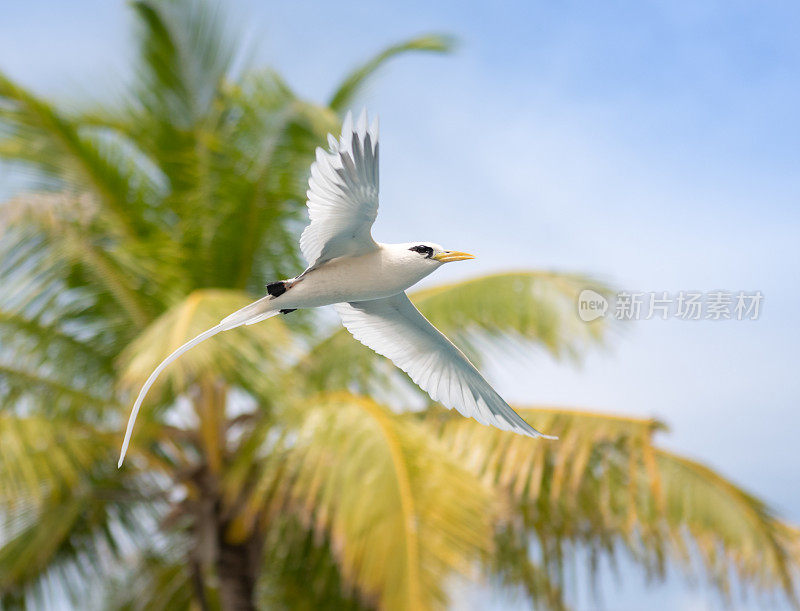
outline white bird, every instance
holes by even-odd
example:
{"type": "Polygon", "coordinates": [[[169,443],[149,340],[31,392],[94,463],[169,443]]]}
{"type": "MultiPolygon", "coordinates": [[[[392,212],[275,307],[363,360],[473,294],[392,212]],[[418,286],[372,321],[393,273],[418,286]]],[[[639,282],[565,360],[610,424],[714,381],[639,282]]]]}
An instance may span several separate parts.
{"type": "Polygon", "coordinates": [[[389,358],[436,401],[482,423],[529,436],[556,439],[536,431],[502,399],[461,351],[430,323],[412,304],[404,291],[446,263],[475,258],[467,253],[442,249],[440,245],[428,242],[386,244],[374,242],[370,231],[378,212],[379,171],[378,130],[377,117],[368,128],[365,110],[354,126],[350,112],[345,118],[340,139],[328,136],[329,152],[317,147],[307,193],[310,222],[300,237],[300,247],[309,267],[297,277],[268,284],[266,296],[223,319],[220,323],[181,346],[158,365],[141,389],[130,415],[118,465],[122,465],[141,403],[159,374],[173,361],[192,347],[220,332],[244,325],[249,325],[302,308],[311,308],[333,304],[345,327],[356,339],[376,352],[389,358]]]}

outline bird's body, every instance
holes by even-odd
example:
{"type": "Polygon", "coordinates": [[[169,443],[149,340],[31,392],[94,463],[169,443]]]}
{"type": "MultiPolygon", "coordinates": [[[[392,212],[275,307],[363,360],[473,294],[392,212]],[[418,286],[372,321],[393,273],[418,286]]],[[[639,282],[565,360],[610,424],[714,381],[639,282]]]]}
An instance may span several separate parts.
{"type": "Polygon", "coordinates": [[[264,306],[273,310],[311,308],[345,302],[364,301],[387,297],[406,290],[443,265],[437,261],[427,261],[408,249],[421,242],[404,244],[376,244],[376,249],[361,255],[340,257],[330,260],[294,279],[286,280],[287,291],[265,302],[264,306]]]}
{"type": "Polygon", "coordinates": [[[268,284],[266,296],[223,319],[220,323],[180,347],[159,364],[142,388],[132,410],[119,460],[121,467],[139,408],[148,390],[162,370],[187,350],[218,333],[243,325],[255,324],[273,316],[299,309],[334,305],[344,325],[356,339],[393,361],[436,401],[482,423],[534,437],[546,437],[531,427],[493,389],[462,352],[424,318],[405,295],[405,291],[445,263],[474,258],[467,253],[446,250],[437,244],[426,242],[382,244],[372,240],[371,228],[378,211],[378,144],[377,121],[367,128],[366,112],[362,114],[355,127],[349,113],[344,122],[340,140],[329,136],[329,153],[319,148],[309,181],[308,205],[311,221],[301,236],[300,247],[310,266],[297,277],[268,284]]]}

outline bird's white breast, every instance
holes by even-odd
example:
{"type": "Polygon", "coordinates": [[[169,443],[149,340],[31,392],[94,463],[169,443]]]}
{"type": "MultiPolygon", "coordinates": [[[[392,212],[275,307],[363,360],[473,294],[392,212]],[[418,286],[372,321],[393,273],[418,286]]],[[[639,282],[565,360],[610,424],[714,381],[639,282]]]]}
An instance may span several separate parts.
{"type": "Polygon", "coordinates": [[[275,300],[275,306],[283,308],[307,308],[345,302],[364,301],[386,297],[402,292],[432,272],[438,266],[434,264],[416,264],[405,252],[379,245],[379,248],[361,256],[335,258],[307,274],[285,293],[275,300]]]}

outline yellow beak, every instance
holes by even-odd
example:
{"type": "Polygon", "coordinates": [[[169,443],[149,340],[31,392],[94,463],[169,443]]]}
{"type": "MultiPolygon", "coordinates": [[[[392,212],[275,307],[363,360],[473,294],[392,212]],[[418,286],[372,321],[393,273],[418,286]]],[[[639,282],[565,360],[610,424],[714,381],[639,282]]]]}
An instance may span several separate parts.
{"type": "Polygon", "coordinates": [[[465,260],[474,259],[475,257],[471,254],[463,252],[457,251],[445,251],[432,256],[433,259],[443,263],[465,260]]]}

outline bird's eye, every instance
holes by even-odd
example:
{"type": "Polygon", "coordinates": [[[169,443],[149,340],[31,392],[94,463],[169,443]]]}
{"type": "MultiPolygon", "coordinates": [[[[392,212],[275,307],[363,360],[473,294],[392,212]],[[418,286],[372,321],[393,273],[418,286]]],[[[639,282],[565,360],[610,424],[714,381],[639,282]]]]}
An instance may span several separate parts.
{"type": "Polygon", "coordinates": [[[433,255],[433,250],[430,246],[419,245],[410,248],[409,250],[422,254],[426,255],[426,258],[431,258],[433,255]]]}

